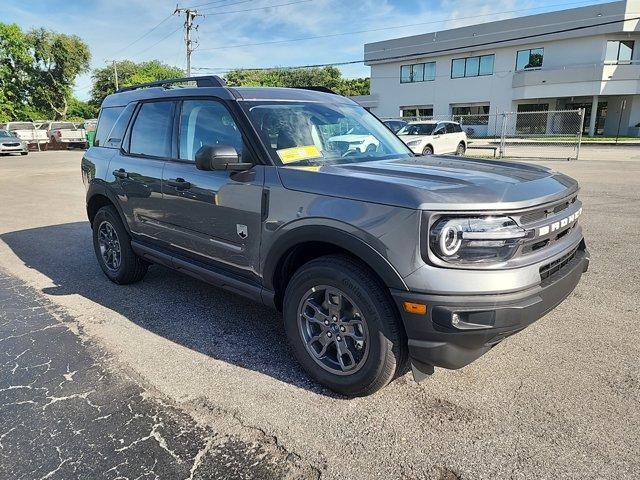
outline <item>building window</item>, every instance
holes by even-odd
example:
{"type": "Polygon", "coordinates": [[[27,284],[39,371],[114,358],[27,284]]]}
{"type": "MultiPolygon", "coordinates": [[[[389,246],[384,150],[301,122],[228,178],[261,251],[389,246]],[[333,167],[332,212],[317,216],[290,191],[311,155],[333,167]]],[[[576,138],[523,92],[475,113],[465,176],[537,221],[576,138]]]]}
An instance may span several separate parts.
{"type": "Polygon", "coordinates": [[[465,105],[451,106],[453,120],[459,122],[464,125],[488,125],[490,106],[488,103],[484,105],[465,105]]]}
{"type": "Polygon", "coordinates": [[[543,64],[544,48],[539,48],[535,49],[521,50],[517,52],[516,63],[516,70],[518,71],[528,69],[540,68],[543,64]]]}
{"type": "Polygon", "coordinates": [[[606,50],[605,61],[612,63],[628,63],[632,60],[634,45],[634,41],[608,41],[606,50]]]}
{"type": "Polygon", "coordinates": [[[406,119],[430,118],[433,117],[433,107],[429,106],[404,106],[400,108],[402,117],[406,119]]]}
{"type": "Polygon", "coordinates": [[[478,56],[455,59],[452,60],[451,73],[451,78],[475,77],[480,76],[492,75],[494,70],[494,61],[495,55],[491,54],[491,55],[478,56]]]}
{"type": "Polygon", "coordinates": [[[431,81],[435,80],[435,72],[436,62],[430,62],[426,63],[421,63],[409,65],[401,65],[401,83],[410,83],[427,81],[431,81]]]}

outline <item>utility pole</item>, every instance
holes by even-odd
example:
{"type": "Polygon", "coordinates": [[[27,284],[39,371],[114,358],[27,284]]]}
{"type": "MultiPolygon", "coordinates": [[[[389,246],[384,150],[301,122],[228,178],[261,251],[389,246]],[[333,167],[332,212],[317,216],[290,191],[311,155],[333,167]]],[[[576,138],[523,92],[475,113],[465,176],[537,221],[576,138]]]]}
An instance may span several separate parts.
{"type": "Polygon", "coordinates": [[[119,89],[118,74],[117,69],[117,65],[115,60],[112,60],[112,61],[114,72],[115,87],[116,91],[119,89]]]}
{"type": "Polygon", "coordinates": [[[197,30],[197,27],[193,23],[196,17],[202,17],[205,15],[199,14],[197,10],[189,8],[179,8],[177,5],[174,14],[185,14],[185,21],[184,25],[185,31],[186,59],[186,76],[191,77],[191,53],[195,50],[194,45],[198,43],[192,40],[191,35],[191,30],[193,29],[197,30]]]}

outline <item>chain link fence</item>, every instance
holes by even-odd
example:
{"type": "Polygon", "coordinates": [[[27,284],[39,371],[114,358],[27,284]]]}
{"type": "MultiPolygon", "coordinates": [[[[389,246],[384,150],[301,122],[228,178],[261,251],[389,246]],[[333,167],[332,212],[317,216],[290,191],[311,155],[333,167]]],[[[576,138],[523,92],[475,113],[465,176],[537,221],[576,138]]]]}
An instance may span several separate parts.
{"type": "Polygon", "coordinates": [[[584,109],[572,110],[517,112],[479,115],[437,115],[424,117],[386,118],[382,120],[401,120],[406,122],[423,121],[454,121],[460,123],[469,140],[467,155],[474,156],[504,158],[531,158],[577,160],[579,156],[584,120],[584,109]]]}

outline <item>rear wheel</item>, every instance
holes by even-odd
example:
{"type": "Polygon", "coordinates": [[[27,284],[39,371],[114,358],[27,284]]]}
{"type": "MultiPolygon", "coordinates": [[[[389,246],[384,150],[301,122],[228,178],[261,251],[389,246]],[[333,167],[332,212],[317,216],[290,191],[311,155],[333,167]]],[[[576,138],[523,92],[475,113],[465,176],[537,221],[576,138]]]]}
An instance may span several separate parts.
{"type": "Polygon", "coordinates": [[[395,308],[385,288],[365,266],[347,256],[336,255],[323,257],[309,262],[297,271],[287,287],[284,300],[284,316],[286,332],[296,357],[307,372],[318,382],[339,393],[349,396],[361,396],[371,394],[388,384],[398,372],[403,372],[407,359],[406,339],[395,308]]]}
{"type": "Polygon", "coordinates": [[[464,143],[465,142],[460,142],[457,147],[456,151],[456,155],[459,156],[464,156],[466,151],[466,147],[464,143]]]}
{"type": "Polygon", "coordinates": [[[149,264],[134,254],[131,244],[131,238],[125,228],[115,207],[111,206],[105,206],[98,211],[93,222],[93,240],[95,253],[99,264],[104,273],[113,282],[119,284],[128,284],[137,282],[145,276],[149,264]]]}
{"type": "Polygon", "coordinates": [[[433,147],[429,145],[428,145],[426,146],[425,146],[422,153],[424,154],[422,155],[432,155],[433,153],[433,147]]]}

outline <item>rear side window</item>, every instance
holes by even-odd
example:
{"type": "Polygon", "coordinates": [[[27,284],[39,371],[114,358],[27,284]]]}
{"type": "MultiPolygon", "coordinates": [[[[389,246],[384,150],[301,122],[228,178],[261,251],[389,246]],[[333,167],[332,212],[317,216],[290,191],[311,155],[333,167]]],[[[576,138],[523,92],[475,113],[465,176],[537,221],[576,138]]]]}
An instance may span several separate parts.
{"type": "Polygon", "coordinates": [[[120,114],[103,145],[104,146],[110,148],[119,148],[123,139],[132,114],[137,103],[131,103],[120,114]]]}
{"type": "Polygon", "coordinates": [[[173,119],[173,102],[149,102],[142,104],[134,122],[130,135],[130,144],[129,153],[139,155],[166,158],[171,157],[171,146],[173,119]]]}
{"type": "Polygon", "coordinates": [[[124,108],[125,107],[114,107],[102,108],[100,114],[97,126],[94,142],[94,146],[102,146],[105,142],[115,123],[124,108]]]}
{"type": "Polygon", "coordinates": [[[446,133],[455,133],[456,131],[455,125],[452,123],[447,123],[446,126],[446,133]]]}

